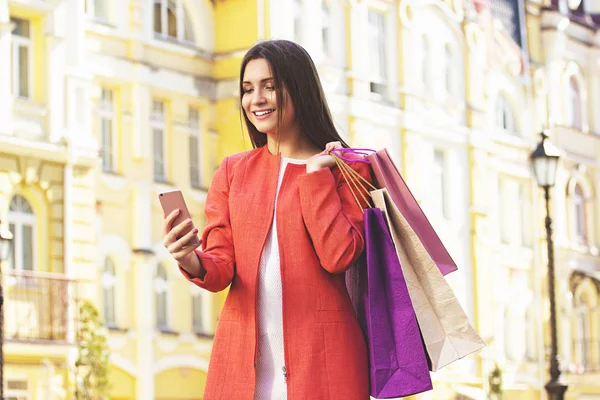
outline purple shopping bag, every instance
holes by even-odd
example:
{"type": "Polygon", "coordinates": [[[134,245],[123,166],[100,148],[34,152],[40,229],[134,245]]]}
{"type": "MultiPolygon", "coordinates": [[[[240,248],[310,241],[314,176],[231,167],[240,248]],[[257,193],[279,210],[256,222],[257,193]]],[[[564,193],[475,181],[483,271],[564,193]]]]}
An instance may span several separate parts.
{"type": "Polygon", "coordinates": [[[407,396],[433,389],[425,351],[415,314],[397,254],[388,228],[381,210],[377,208],[368,208],[364,210],[366,239],[366,288],[363,288],[358,307],[358,316],[368,343],[370,371],[370,395],[381,399],[407,396]]]}

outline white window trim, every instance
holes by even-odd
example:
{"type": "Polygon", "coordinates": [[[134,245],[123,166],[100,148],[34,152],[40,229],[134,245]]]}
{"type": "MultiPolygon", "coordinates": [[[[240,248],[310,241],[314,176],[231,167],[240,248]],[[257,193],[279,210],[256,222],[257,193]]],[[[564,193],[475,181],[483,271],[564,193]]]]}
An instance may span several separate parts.
{"type": "Polygon", "coordinates": [[[104,163],[104,154],[102,160],[102,168],[103,172],[116,172],[116,156],[115,145],[117,137],[116,132],[117,126],[116,121],[115,98],[116,91],[103,87],[100,92],[109,91],[111,94],[110,108],[105,105],[101,95],[98,106],[98,112],[101,144],[103,149],[104,149],[102,126],[102,120],[106,119],[110,120],[111,130],[111,147],[110,151],[111,155],[111,163],[110,168],[105,168],[104,163]]]}
{"type": "MultiPolygon", "coordinates": [[[[37,228],[36,218],[35,214],[30,214],[21,212],[9,211],[8,214],[8,224],[15,224],[15,232],[12,232],[14,244],[14,255],[15,261],[14,270],[19,272],[23,271],[23,264],[22,260],[18,255],[22,253],[22,229],[24,225],[31,226],[32,230],[32,244],[35,251],[37,228]]],[[[32,271],[37,271],[37,252],[34,251],[32,255],[32,271]]],[[[30,202],[29,204],[31,208],[30,202]]]]}
{"type": "MultiPolygon", "coordinates": [[[[16,34],[12,34],[12,71],[13,97],[30,100],[32,98],[33,86],[33,40],[29,37],[24,37],[16,34]],[[27,75],[28,87],[28,91],[27,96],[21,96],[19,93],[20,71],[18,59],[19,47],[27,47],[28,67],[27,75]]],[[[32,34],[33,24],[30,20],[22,19],[29,23],[30,35],[32,34]]]]}
{"type": "Polygon", "coordinates": [[[193,164],[191,158],[189,161],[190,165],[190,169],[189,173],[190,177],[190,182],[192,187],[200,187],[204,184],[203,179],[203,161],[202,152],[203,146],[202,123],[202,113],[200,107],[190,107],[188,112],[191,113],[191,109],[197,111],[198,115],[198,120],[194,121],[188,117],[189,133],[190,137],[195,137],[197,140],[197,156],[196,165],[198,176],[198,182],[192,182],[192,173],[191,169],[193,164]]]}
{"type": "Polygon", "coordinates": [[[152,172],[154,181],[163,182],[167,181],[168,177],[168,172],[167,174],[168,166],[167,136],[166,111],[167,105],[166,101],[153,98],[150,103],[151,110],[150,111],[150,130],[152,141],[152,172]],[[163,176],[158,179],[155,168],[156,153],[154,137],[154,130],[159,128],[162,132],[163,150],[162,148],[163,172],[163,176]],[[154,108],[154,102],[158,102],[162,104],[162,114],[155,113],[154,108]]]}

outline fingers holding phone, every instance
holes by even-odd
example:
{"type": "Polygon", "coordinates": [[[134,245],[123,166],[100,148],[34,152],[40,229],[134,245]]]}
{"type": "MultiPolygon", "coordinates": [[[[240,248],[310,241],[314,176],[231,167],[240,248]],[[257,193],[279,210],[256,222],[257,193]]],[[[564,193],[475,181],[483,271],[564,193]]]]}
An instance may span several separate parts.
{"type": "Polygon", "coordinates": [[[182,264],[195,264],[197,257],[193,251],[200,246],[202,242],[198,237],[198,229],[194,227],[188,210],[180,190],[175,190],[170,192],[160,193],[159,199],[165,215],[163,243],[175,260],[182,264]]]}

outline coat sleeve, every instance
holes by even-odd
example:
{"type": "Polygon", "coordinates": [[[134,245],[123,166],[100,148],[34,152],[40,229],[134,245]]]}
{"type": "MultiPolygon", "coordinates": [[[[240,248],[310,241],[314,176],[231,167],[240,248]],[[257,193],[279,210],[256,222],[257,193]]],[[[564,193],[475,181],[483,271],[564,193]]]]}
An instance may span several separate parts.
{"type": "Polygon", "coordinates": [[[226,158],[216,172],[208,192],[205,208],[206,224],[202,237],[203,238],[202,251],[195,250],[206,273],[203,278],[191,276],[179,266],[181,272],[187,279],[200,287],[213,292],[224,290],[232,281],[234,275],[235,263],[234,249],[229,210],[229,183],[228,158],[226,158]]]}
{"type": "MultiPolygon", "coordinates": [[[[300,196],[301,210],[305,224],[321,264],[328,272],[336,274],[345,272],[360,255],[364,248],[364,224],[363,209],[359,208],[353,195],[345,179],[340,178],[338,183],[331,169],[325,168],[317,171],[299,176],[297,180],[300,196]]],[[[371,181],[370,167],[363,163],[350,163],[351,167],[367,180],[371,181]]]]}

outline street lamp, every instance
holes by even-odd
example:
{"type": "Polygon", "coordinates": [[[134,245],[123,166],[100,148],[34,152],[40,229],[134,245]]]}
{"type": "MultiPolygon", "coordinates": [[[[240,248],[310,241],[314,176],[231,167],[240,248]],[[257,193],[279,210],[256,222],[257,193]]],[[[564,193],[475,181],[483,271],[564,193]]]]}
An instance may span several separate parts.
{"type": "Polygon", "coordinates": [[[4,399],[4,381],[3,377],[4,363],[3,347],[4,339],[4,323],[3,304],[4,302],[2,278],[2,262],[8,258],[10,249],[10,242],[13,238],[12,234],[9,230],[5,230],[0,222],[0,399],[4,399]]]}
{"type": "Polygon", "coordinates": [[[546,391],[549,399],[554,400],[563,400],[568,386],[559,382],[561,373],[558,356],[557,333],[555,293],[555,282],[554,249],[552,237],[552,220],[550,216],[550,209],[549,205],[550,193],[550,188],[555,185],[557,167],[560,154],[559,150],[549,141],[547,131],[543,131],[541,134],[542,139],[530,156],[533,169],[538,185],[544,190],[546,210],[545,222],[548,259],[548,284],[550,308],[551,349],[550,364],[550,380],[545,386],[546,391]]]}

